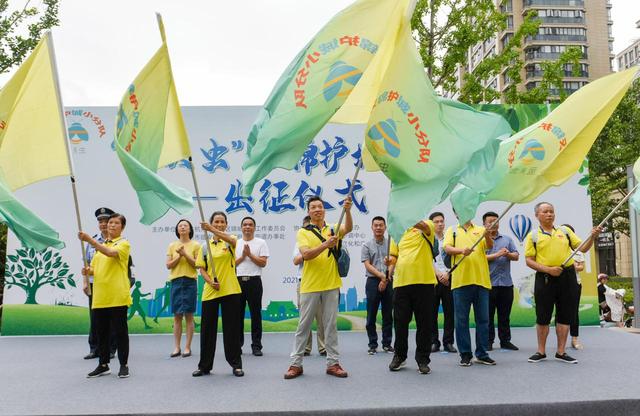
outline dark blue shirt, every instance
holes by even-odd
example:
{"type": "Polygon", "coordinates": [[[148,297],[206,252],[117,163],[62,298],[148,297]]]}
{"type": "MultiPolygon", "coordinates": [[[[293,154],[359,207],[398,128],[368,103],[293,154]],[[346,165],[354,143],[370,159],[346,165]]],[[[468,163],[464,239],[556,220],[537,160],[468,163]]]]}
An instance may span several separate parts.
{"type": "MultiPolygon", "coordinates": [[[[506,256],[502,256],[492,261],[489,261],[489,266],[491,282],[492,286],[513,286],[513,283],[510,270],[510,265],[511,261],[506,256]]],[[[499,233],[494,239],[494,244],[492,249],[486,251],[487,255],[493,254],[499,251],[503,248],[507,248],[510,253],[517,252],[516,246],[511,238],[505,235],[499,233]]]]}

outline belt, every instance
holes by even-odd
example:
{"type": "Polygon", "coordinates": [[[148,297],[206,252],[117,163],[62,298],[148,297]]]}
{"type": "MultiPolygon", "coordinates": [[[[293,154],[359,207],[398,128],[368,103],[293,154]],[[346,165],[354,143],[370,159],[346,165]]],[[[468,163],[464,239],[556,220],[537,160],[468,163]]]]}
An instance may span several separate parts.
{"type": "Polygon", "coordinates": [[[253,275],[255,276],[238,276],[238,279],[244,282],[248,281],[253,278],[259,278],[262,276],[258,275],[253,275]]]}

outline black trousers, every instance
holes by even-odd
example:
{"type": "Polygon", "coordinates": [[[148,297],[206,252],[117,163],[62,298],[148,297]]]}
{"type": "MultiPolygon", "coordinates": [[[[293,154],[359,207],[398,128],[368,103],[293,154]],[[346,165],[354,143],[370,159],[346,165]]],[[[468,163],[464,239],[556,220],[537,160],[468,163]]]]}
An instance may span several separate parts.
{"type": "Polygon", "coordinates": [[[489,345],[493,344],[495,337],[494,319],[497,311],[498,323],[498,337],[501,344],[503,344],[511,341],[510,322],[510,315],[514,298],[514,293],[513,286],[493,286],[489,293],[489,321],[488,325],[489,337],[489,345]]]}
{"type": "Polygon", "coordinates": [[[369,342],[368,344],[369,348],[378,348],[378,337],[376,327],[376,323],[378,310],[381,304],[382,312],[382,347],[391,346],[392,338],[393,314],[392,315],[393,301],[393,291],[391,283],[388,284],[384,292],[379,292],[378,287],[380,280],[374,277],[368,277],[365,285],[367,304],[366,328],[369,342]]]}
{"type": "Polygon", "coordinates": [[[579,312],[580,300],[582,288],[582,284],[576,284],[576,288],[575,292],[576,296],[575,301],[575,305],[576,305],[574,317],[570,325],[570,336],[575,337],[579,337],[579,312]]]}
{"type": "Polygon", "coordinates": [[[217,334],[219,310],[222,309],[223,339],[224,351],[226,360],[233,369],[242,368],[240,340],[240,335],[243,325],[243,319],[244,315],[241,309],[241,294],[235,294],[226,296],[219,298],[202,302],[201,328],[200,335],[200,360],[198,366],[199,370],[211,372],[213,365],[217,340],[217,334]]]}
{"type": "MultiPolygon", "coordinates": [[[[90,324],[88,340],[89,345],[91,353],[97,353],[98,349],[98,343],[96,327],[94,323],[93,311],[91,307],[93,295],[93,285],[91,282],[90,285],[92,295],[88,295],[89,301],[89,312],[90,324]]],[[[110,352],[114,354],[117,348],[116,341],[115,328],[112,328],[110,342],[110,352]]]]}
{"type": "Polygon", "coordinates": [[[435,295],[433,309],[431,329],[431,343],[440,346],[438,327],[438,313],[440,302],[442,305],[444,321],[443,330],[442,344],[454,344],[454,328],[455,324],[453,298],[450,286],[443,285],[443,284],[439,282],[435,287],[435,295]]]}
{"type": "Polygon", "coordinates": [[[239,282],[242,290],[241,297],[242,323],[242,328],[240,332],[240,346],[244,346],[244,313],[246,305],[248,303],[251,319],[251,334],[252,342],[251,344],[252,350],[262,350],[262,320],[261,313],[263,290],[262,282],[260,276],[254,276],[246,281],[242,281],[239,277],[239,282]]]}
{"type": "Polygon", "coordinates": [[[112,341],[112,333],[115,333],[118,356],[120,365],[128,365],[129,343],[127,317],[127,306],[117,306],[119,307],[98,308],[93,310],[93,317],[97,335],[99,362],[101,364],[108,364],[110,361],[110,345],[112,341]]]}
{"type": "Polygon", "coordinates": [[[415,284],[394,288],[393,301],[394,328],[396,337],[394,346],[396,355],[403,359],[407,359],[408,347],[408,336],[409,324],[413,315],[415,315],[416,327],[416,347],[415,358],[417,363],[430,363],[430,344],[433,306],[435,293],[434,284],[415,284]]]}

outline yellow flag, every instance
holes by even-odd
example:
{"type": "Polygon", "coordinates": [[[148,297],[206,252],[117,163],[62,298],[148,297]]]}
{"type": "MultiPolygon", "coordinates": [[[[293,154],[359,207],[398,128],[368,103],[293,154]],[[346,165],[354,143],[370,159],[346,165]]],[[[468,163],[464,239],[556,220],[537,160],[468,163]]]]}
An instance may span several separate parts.
{"type": "Polygon", "coordinates": [[[61,119],[61,110],[56,92],[49,42],[50,33],[46,33],[30,56],[0,91],[0,178],[12,191],[35,182],[57,176],[69,175],[70,173],[65,141],[66,137],[61,119]]]}

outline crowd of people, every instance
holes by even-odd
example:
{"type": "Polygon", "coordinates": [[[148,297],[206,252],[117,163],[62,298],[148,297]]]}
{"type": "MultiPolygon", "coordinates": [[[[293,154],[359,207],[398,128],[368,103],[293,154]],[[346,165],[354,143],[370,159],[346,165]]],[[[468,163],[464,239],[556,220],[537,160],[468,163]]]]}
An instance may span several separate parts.
{"type": "MultiPolygon", "coordinates": [[[[376,354],[380,345],[383,352],[393,354],[388,370],[397,371],[406,366],[410,322],[415,319],[416,350],[414,355],[419,374],[430,374],[430,353],[441,351],[460,354],[459,366],[467,367],[474,363],[491,366],[497,363],[488,355],[493,349],[496,336],[494,325],[497,316],[497,334],[500,348],[518,351],[511,338],[510,319],[514,290],[510,264],[521,257],[511,237],[499,232],[498,213],[484,213],[482,226],[470,221],[446,228],[444,213],[436,212],[405,231],[397,243],[387,235],[385,218],[376,215],[371,222],[373,238],[362,245],[361,255],[366,281],[368,355],[376,354]],[[470,315],[472,306],[475,323],[475,349],[470,335],[470,315]],[[382,315],[382,336],[379,341],[376,325],[379,308],[382,315]],[[443,335],[439,338],[438,313],[441,306],[443,313],[443,335]]],[[[242,354],[245,309],[248,304],[251,321],[251,349],[254,356],[262,356],[262,272],[270,256],[266,242],[254,236],[256,224],[251,216],[241,220],[241,239],[227,232],[228,222],[225,212],[217,211],[200,227],[212,236],[204,246],[193,240],[194,227],[187,219],[180,220],[175,227],[176,240],[168,246],[166,264],[169,277],[174,339],[173,357],[190,357],[197,298],[197,279],[200,274],[205,282],[201,297],[200,358],[193,377],[211,374],[215,355],[219,312],[222,322],[224,355],[235,376],[243,376],[242,354]],[[186,330],[185,349],[181,348],[183,319],[186,330]]],[[[293,379],[303,375],[303,361],[312,351],[312,323],[316,322],[318,352],[326,357],[326,374],[342,378],[349,376],[340,363],[337,324],[340,281],[339,264],[342,240],[353,228],[350,197],[344,200],[344,223],[338,224],[326,223],[324,201],[319,197],[311,197],[307,202],[308,214],[297,233],[292,262],[299,267],[297,297],[299,318],[285,379],[293,379]]],[[[538,347],[528,361],[534,364],[546,359],[546,343],[554,311],[557,345],[554,359],[567,363],[578,362],[564,351],[570,333],[572,348],[580,349],[578,312],[581,284],[578,273],[584,266],[584,258],[571,253],[588,251],[602,229],[594,227],[587,241],[581,242],[570,225],[555,226],[554,205],[543,201],[534,207],[539,226],[526,236],[524,254],[527,266],[535,271],[534,294],[538,347]]],[[[91,326],[87,359],[99,358],[98,366],[86,376],[92,378],[110,373],[109,362],[117,354],[120,366],[118,377],[129,377],[127,311],[131,304],[130,243],[121,236],[126,225],[125,216],[101,207],[95,212],[100,232],[93,237],[81,231],[77,236],[88,245],[82,274],[88,278],[84,289],[89,297],[91,326]]]]}

